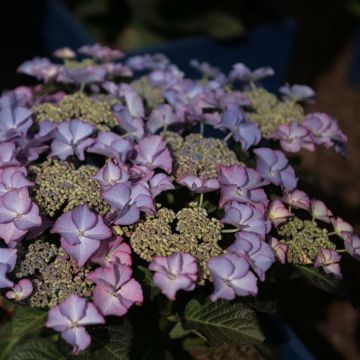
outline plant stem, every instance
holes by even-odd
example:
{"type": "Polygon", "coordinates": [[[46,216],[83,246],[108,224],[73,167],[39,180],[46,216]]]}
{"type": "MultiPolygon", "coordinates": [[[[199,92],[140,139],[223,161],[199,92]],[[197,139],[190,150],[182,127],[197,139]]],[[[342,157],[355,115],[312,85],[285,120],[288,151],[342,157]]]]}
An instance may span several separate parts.
{"type": "Polygon", "coordinates": [[[200,124],[200,134],[203,135],[204,135],[204,124],[202,121],[200,124]]]}
{"type": "Polygon", "coordinates": [[[200,194],[199,203],[199,207],[201,207],[203,203],[204,195],[203,193],[200,194]]]}
{"type": "Polygon", "coordinates": [[[345,253],[346,251],[346,249],[337,249],[335,250],[339,253],[345,253]]]}
{"type": "Polygon", "coordinates": [[[224,233],[234,233],[240,231],[240,229],[236,228],[232,228],[234,229],[225,229],[220,232],[224,233]]]}
{"type": "Polygon", "coordinates": [[[227,135],[223,140],[224,143],[225,141],[225,143],[233,136],[232,132],[228,132],[230,133],[228,134],[227,135]]]}

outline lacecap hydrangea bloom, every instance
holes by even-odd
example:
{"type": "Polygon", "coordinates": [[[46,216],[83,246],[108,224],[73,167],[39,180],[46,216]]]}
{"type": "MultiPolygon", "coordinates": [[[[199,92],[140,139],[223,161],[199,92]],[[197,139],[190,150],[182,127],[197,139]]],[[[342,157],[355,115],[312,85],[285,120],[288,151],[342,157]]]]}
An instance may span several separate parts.
{"type": "MultiPolygon", "coordinates": [[[[190,79],[162,54],[129,56],[96,43],[76,50],[61,48],[54,53],[56,60],[36,58],[21,65],[18,71],[39,81],[38,85],[17,87],[0,96],[0,287],[8,300],[48,312],[45,327],[55,331],[47,341],[66,341],[75,355],[90,347],[90,353],[96,351],[99,343],[91,345],[92,334],[136,318],[145,322],[160,318],[153,331],[166,331],[177,321],[176,329],[185,328],[184,336],[202,334],[202,327],[192,328],[186,317],[195,302],[205,306],[247,306],[253,297],[262,297],[262,288],[280,272],[307,267],[331,280],[341,278],[341,259],[349,255],[360,260],[360,240],[349,223],[334,214],[321,200],[313,199],[301,189],[304,179],[299,179],[292,154],[302,151],[314,151],[320,145],[345,155],[347,137],[342,132],[336,119],[324,113],[306,113],[302,105],[315,97],[314,91],[303,84],[285,85],[280,88],[280,97],[267,91],[260,83],[265,77],[274,75],[273,69],[264,67],[252,70],[238,61],[228,73],[196,59],[191,62],[202,78],[190,79]]],[[[108,338],[114,329],[109,328],[108,338]]]]}

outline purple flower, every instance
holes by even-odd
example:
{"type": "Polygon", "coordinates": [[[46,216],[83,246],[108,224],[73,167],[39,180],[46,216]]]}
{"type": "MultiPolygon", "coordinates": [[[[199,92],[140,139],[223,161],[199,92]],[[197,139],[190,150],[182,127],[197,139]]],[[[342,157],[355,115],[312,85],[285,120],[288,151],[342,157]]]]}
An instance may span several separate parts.
{"type": "Polygon", "coordinates": [[[220,184],[221,194],[219,205],[221,207],[231,201],[236,201],[242,203],[252,203],[256,206],[257,205],[263,208],[267,207],[268,201],[265,191],[261,188],[269,183],[267,181],[263,181],[259,173],[252,169],[240,165],[227,166],[219,166],[219,175],[218,179],[220,184]]]}
{"type": "Polygon", "coordinates": [[[178,180],[178,183],[189,188],[189,190],[190,190],[197,193],[202,193],[209,192],[217,190],[220,186],[219,182],[216,178],[204,180],[196,176],[192,175],[188,175],[178,180]]]}
{"type": "Polygon", "coordinates": [[[32,123],[32,118],[31,120],[32,111],[25,107],[17,105],[16,98],[14,95],[5,95],[0,98],[0,141],[6,141],[13,138],[20,136],[25,136],[32,123]]]}
{"type": "Polygon", "coordinates": [[[39,207],[31,201],[27,188],[21,188],[12,190],[3,195],[0,199],[0,234],[4,241],[11,247],[16,246],[15,242],[24,236],[28,231],[30,229],[41,225],[41,218],[39,215],[39,207]]]}
{"type": "Polygon", "coordinates": [[[0,170],[0,196],[14,189],[19,189],[24,187],[28,187],[33,185],[35,185],[26,178],[27,174],[25,167],[7,167],[0,170]]]}
{"type": "Polygon", "coordinates": [[[257,293],[257,278],[251,271],[248,262],[245,257],[237,255],[233,253],[229,253],[222,256],[214,257],[207,261],[207,268],[209,269],[214,286],[214,291],[210,297],[211,302],[219,299],[232,300],[237,296],[248,296],[250,295],[255,296],[257,293]]]}
{"type": "Polygon", "coordinates": [[[58,74],[59,66],[50,62],[47,58],[35,58],[32,60],[27,61],[20,65],[20,66],[17,70],[18,72],[35,77],[39,80],[44,80],[42,81],[47,82],[58,74]]]}
{"type": "Polygon", "coordinates": [[[76,57],[76,53],[71,49],[68,47],[64,47],[58,49],[53,52],[53,56],[63,59],[72,59],[76,57]]]}
{"type": "Polygon", "coordinates": [[[147,54],[143,55],[138,55],[130,57],[127,61],[127,65],[131,68],[136,71],[141,71],[151,69],[164,69],[170,64],[169,60],[165,55],[161,54],[147,54]]]}
{"type": "Polygon", "coordinates": [[[244,83],[249,83],[258,81],[266,77],[274,75],[274,71],[272,68],[268,67],[261,67],[252,71],[242,63],[237,63],[233,65],[233,68],[229,75],[229,80],[233,82],[237,80],[244,83]]]}
{"type": "Polygon", "coordinates": [[[158,195],[164,191],[170,190],[174,190],[175,188],[170,177],[167,175],[163,173],[158,173],[151,178],[149,182],[152,197],[154,198],[158,195]]]}
{"type": "Polygon", "coordinates": [[[143,301],[143,294],[141,286],[135,279],[131,278],[132,274],[132,269],[128,266],[120,264],[113,264],[109,267],[104,267],[98,268],[87,275],[88,279],[95,282],[97,284],[93,292],[93,300],[104,316],[107,315],[123,316],[133,304],[140,305],[143,301]]]}
{"type": "Polygon", "coordinates": [[[198,62],[200,61],[196,59],[192,59],[190,62],[190,66],[197,70],[199,72],[204,76],[210,78],[214,78],[218,77],[221,73],[219,69],[219,68],[213,66],[206,62],[198,62]]]}
{"type": "Polygon", "coordinates": [[[181,290],[190,291],[194,290],[197,277],[198,266],[196,260],[192,255],[185,253],[175,253],[167,257],[155,256],[152,260],[149,266],[149,269],[154,272],[153,280],[155,285],[160,288],[162,293],[167,296],[171,300],[175,301],[177,291],[181,290]]]}
{"type": "Polygon", "coordinates": [[[83,266],[86,262],[95,252],[99,248],[101,240],[105,240],[112,236],[112,232],[105,224],[101,216],[93,212],[85,205],[81,205],[72,210],[62,214],[56,221],[50,232],[61,234],[61,243],[64,251],[71,255],[76,259],[79,266],[83,266]]]}
{"type": "Polygon", "coordinates": [[[336,119],[324,113],[312,113],[305,116],[304,120],[302,125],[309,130],[309,135],[312,141],[316,144],[324,144],[327,148],[334,147],[334,151],[340,152],[345,145],[347,141],[347,137],[343,134],[338,125],[336,119]]]}
{"type": "Polygon", "coordinates": [[[126,131],[126,136],[131,139],[142,139],[144,135],[144,121],[140,118],[133,118],[127,108],[121,105],[115,105],[113,108],[113,114],[117,119],[118,125],[122,130],[126,131]]]}
{"type": "Polygon", "coordinates": [[[287,84],[279,88],[280,93],[284,95],[284,97],[292,100],[297,101],[304,102],[311,99],[315,96],[315,93],[313,89],[305,85],[301,85],[297,84],[291,85],[287,84]]]}
{"type": "Polygon", "coordinates": [[[237,104],[230,104],[223,114],[221,125],[224,128],[229,129],[232,133],[234,140],[240,142],[244,151],[248,150],[251,146],[255,145],[260,142],[261,138],[261,133],[257,126],[254,122],[247,120],[245,114],[237,104]]]}
{"type": "Polygon", "coordinates": [[[160,168],[170,174],[172,169],[172,159],[169,151],[164,140],[163,140],[161,136],[154,135],[143,138],[135,147],[137,154],[135,161],[136,164],[144,165],[145,166],[152,170],[160,168]]]}
{"type": "Polygon", "coordinates": [[[4,248],[0,248],[0,288],[4,288],[11,287],[15,284],[7,278],[6,274],[12,271],[15,267],[17,256],[17,250],[15,249],[4,248]]]}
{"type": "Polygon", "coordinates": [[[294,216],[294,214],[289,211],[280,200],[276,199],[270,203],[268,208],[267,211],[267,218],[271,220],[275,227],[276,227],[285,222],[287,222],[288,218],[294,216]]]}
{"type": "Polygon", "coordinates": [[[258,234],[249,232],[240,232],[235,234],[236,241],[229,247],[227,249],[228,252],[235,253],[240,256],[244,256],[248,257],[249,263],[252,269],[259,277],[261,281],[265,281],[265,273],[271,266],[275,260],[274,254],[271,248],[258,234]]]}
{"type": "Polygon", "coordinates": [[[89,335],[86,331],[85,326],[89,325],[104,324],[105,320],[93,304],[78,296],[72,294],[67,297],[66,300],[51,309],[48,314],[48,319],[45,326],[61,333],[62,338],[68,343],[73,346],[73,353],[76,354],[88,347],[91,343],[91,339],[89,335]]]}
{"type": "Polygon", "coordinates": [[[12,299],[16,301],[20,301],[25,299],[29,297],[32,293],[33,291],[33,287],[31,281],[28,279],[21,279],[17,284],[13,286],[11,290],[7,291],[5,295],[8,299],[12,299]]]}
{"type": "Polygon", "coordinates": [[[305,127],[298,123],[293,121],[289,125],[281,124],[272,135],[272,138],[278,139],[280,140],[280,144],[283,150],[289,152],[299,152],[302,147],[310,151],[314,151],[314,145],[308,135],[308,131],[305,127]]]}
{"type": "Polygon", "coordinates": [[[342,232],[353,232],[354,229],[353,228],[349,223],[345,222],[342,218],[338,217],[336,218],[332,218],[330,219],[331,223],[333,226],[334,230],[337,235],[341,235],[342,232]]]}
{"type": "Polygon", "coordinates": [[[289,192],[285,192],[282,199],[284,202],[295,208],[298,208],[306,210],[310,210],[310,200],[307,194],[304,192],[300,190],[295,189],[295,190],[289,192]]]}
{"type": "Polygon", "coordinates": [[[162,104],[164,105],[159,105],[157,108],[152,111],[146,124],[147,129],[153,134],[157,132],[160,128],[166,127],[177,122],[178,121],[175,114],[172,109],[170,105],[166,104],[162,104]]]}
{"type": "Polygon", "coordinates": [[[130,142],[124,139],[118,135],[112,132],[108,131],[109,132],[103,132],[99,133],[97,137],[95,142],[87,149],[87,152],[94,153],[113,158],[123,162],[125,162],[132,150],[132,146],[130,142]]]}
{"type": "Polygon", "coordinates": [[[341,233],[341,237],[343,238],[346,251],[353,257],[358,260],[360,260],[360,238],[356,235],[355,235],[350,232],[345,231],[341,233]]]}
{"type": "Polygon", "coordinates": [[[127,167],[123,165],[112,160],[108,160],[103,167],[99,169],[94,178],[96,180],[100,183],[102,190],[106,190],[114,185],[119,183],[123,183],[128,181],[130,177],[127,167]]]}
{"type": "Polygon", "coordinates": [[[112,49],[108,47],[104,46],[101,45],[97,43],[98,44],[89,45],[85,45],[81,47],[78,49],[78,53],[92,57],[93,57],[102,61],[109,62],[120,59],[125,55],[122,51],[116,49],[112,49]]]}
{"type": "Polygon", "coordinates": [[[241,204],[237,202],[232,202],[225,205],[225,215],[221,222],[226,224],[230,224],[238,228],[243,231],[250,232],[254,232],[258,234],[263,238],[271,230],[271,225],[269,221],[265,220],[264,215],[260,210],[249,205],[245,204],[241,204]]]}
{"type": "Polygon", "coordinates": [[[85,160],[84,152],[89,146],[93,144],[94,140],[95,139],[89,138],[95,130],[93,126],[80,120],[75,119],[61,123],[57,128],[55,132],[55,138],[51,144],[51,155],[59,157],[61,160],[65,160],[71,155],[75,154],[81,160],[85,160]]]}
{"type": "Polygon", "coordinates": [[[132,185],[128,182],[115,185],[112,187],[102,192],[102,197],[115,211],[113,221],[115,224],[124,225],[129,225],[138,221],[140,217],[140,211],[143,211],[154,214],[155,212],[155,208],[149,187],[142,182],[132,185]]]}
{"type": "Polygon", "coordinates": [[[129,245],[125,242],[121,236],[116,236],[115,238],[108,240],[101,241],[100,246],[96,252],[91,256],[91,261],[100,265],[104,267],[109,267],[113,264],[118,263],[125,265],[131,266],[132,262],[131,255],[131,249],[129,245]]]}
{"type": "Polygon", "coordinates": [[[295,175],[294,169],[290,166],[286,157],[281,151],[276,150],[272,150],[268,148],[258,148],[253,151],[257,157],[257,170],[263,178],[268,180],[272,183],[278,186],[283,186],[286,190],[290,191],[296,188],[297,183],[297,179],[295,175]]]}
{"type": "Polygon", "coordinates": [[[106,70],[102,66],[96,65],[87,65],[89,66],[73,67],[75,68],[62,66],[60,69],[57,77],[57,81],[63,83],[87,84],[94,83],[100,83],[104,81],[106,77],[106,70]]]}
{"type": "Polygon", "coordinates": [[[327,274],[331,274],[340,279],[342,278],[340,267],[338,262],[340,261],[341,257],[337,251],[332,249],[319,248],[319,251],[316,257],[314,262],[314,266],[315,268],[322,267],[322,268],[327,274]]]}
{"type": "Polygon", "coordinates": [[[325,222],[330,223],[330,220],[333,215],[332,213],[321,200],[311,200],[311,205],[310,203],[311,209],[311,213],[314,219],[317,219],[325,222]]]}
{"type": "Polygon", "coordinates": [[[271,237],[270,242],[270,244],[277,257],[282,264],[285,264],[286,260],[286,254],[288,247],[288,245],[279,241],[279,240],[274,237],[271,237]]]}
{"type": "Polygon", "coordinates": [[[130,67],[127,66],[121,63],[103,63],[101,66],[106,72],[109,77],[131,77],[134,75],[133,72],[130,67]]]}
{"type": "Polygon", "coordinates": [[[19,163],[16,159],[16,145],[12,142],[4,142],[0,143],[0,167],[19,165],[19,163]]]}

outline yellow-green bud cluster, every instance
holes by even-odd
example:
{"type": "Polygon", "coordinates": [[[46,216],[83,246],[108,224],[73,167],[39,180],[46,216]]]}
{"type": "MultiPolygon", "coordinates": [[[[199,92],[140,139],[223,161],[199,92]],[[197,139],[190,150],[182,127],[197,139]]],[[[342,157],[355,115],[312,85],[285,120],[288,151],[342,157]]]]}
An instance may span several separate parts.
{"type": "Polygon", "coordinates": [[[167,143],[168,147],[172,154],[174,154],[174,152],[179,150],[183,145],[184,141],[184,138],[178,133],[170,131],[164,131],[160,134],[167,143]]]}
{"type": "Polygon", "coordinates": [[[78,69],[87,68],[87,67],[96,65],[95,61],[94,60],[89,58],[86,58],[80,61],[67,59],[64,63],[64,67],[70,69],[78,69]]]}
{"type": "Polygon", "coordinates": [[[20,260],[16,274],[17,278],[30,277],[33,284],[34,290],[29,300],[31,307],[52,307],[65,300],[68,295],[73,294],[83,297],[90,298],[94,284],[86,278],[86,274],[91,270],[87,267],[79,268],[71,257],[64,252],[62,248],[58,248],[53,244],[47,243],[44,238],[40,238],[29,246],[25,258],[20,260]]]}
{"type": "Polygon", "coordinates": [[[280,241],[288,245],[287,256],[287,260],[289,263],[302,264],[311,264],[318,253],[320,247],[328,249],[336,249],[335,244],[330,241],[327,229],[318,227],[320,226],[315,221],[307,220],[302,220],[296,217],[291,219],[286,223],[280,226],[278,230],[278,233],[280,241]]]}
{"type": "Polygon", "coordinates": [[[92,99],[82,92],[76,92],[76,93],[64,96],[64,97],[59,104],[46,103],[34,106],[33,110],[36,120],[40,122],[46,120],[47,120],[57,123],[71,119],[80,119],[95,126],[99,130],[105,131],[117,125],[117,121],[111,111],[111,107],[109,103],[105,101],[92,99]]]}
{"type": "Polygon", "coordinates": [[[34,201],[39,207],[42,212],[50,217],[54,217],[58,211],[69,211],[78,206],[85,204],[100,214],[103,215],[109,211],[109,206],[101,199],[99,183],[93,178],[97,171],[96,167],[88,165],[81,165],[78,169],[71,163],[54,159],[49,159],[39,165],[34,165],[30,167],[30,176],[36,184],[32,189],[32,197],[34,201]]]}
{"type": "Polygon", "coordinates": [[[250,119],[258,125],[264,137],[269,137],[276,129],[279,125],[283,124],[288,125],[291,121],[301,122],[304,117],[304,111],[301,105],[292,100],[279,101],[274,95],[262,88],[254,88],[244,93],[249,99],[254,112],[247,113],[250,119]]]}
{"type": "Polygon", "coordinates": [[[185,139],[181,147],[174,151],[175,173],[176,178],[179,179],[189,175],[197,176],[204,180],[218,177],[218,166],[221,165],[228,166],[240,163],[233,151],[229,149],[223,141],[213,138],[205,138],[200,134],[190,134],[185,139]]]}
{"type": "Polygon", "coordinates": [[[147,107],[151,109],[155,108],[159,105],[163,103],[164,103],[164,97],[162,96],[162,92],[160,88],[155,87],[151,85],[148,78],[146,77],[142,77],[130,83],[132,87],[146,102],[147,107]]]}
{"type": "Polygon", "coordinates": [[[133,231],[130,235],[130,243],[134,252],[144,259],[150,261],[155,255],[164,256],[168,256],[174,253],[180,252],[192,254],[199,261],[200,269],[199,283],[203,284],[209,275],[206,265],[207,260],[224,252],[218,243],[222,239],[221,232],[223,226],[217,219],[208,217],[207,211],[196,203],[190,203],[189,207],[181,209],[177,214],[172,210],[165,208],[160,208],[156,216],[148,216],[146,220],[141,222],[134,226],[133,231]]]}

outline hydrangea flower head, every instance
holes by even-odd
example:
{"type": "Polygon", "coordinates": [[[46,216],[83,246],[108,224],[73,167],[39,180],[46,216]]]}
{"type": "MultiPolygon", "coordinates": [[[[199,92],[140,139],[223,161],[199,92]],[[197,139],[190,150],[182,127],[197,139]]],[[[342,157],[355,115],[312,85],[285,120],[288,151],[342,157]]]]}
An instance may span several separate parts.
{"type": "Polygon", "coordinates": [[[104,316],[109,315],[122,316],[127,313],[128,309],[134,304],[140,305],[143,301],[143,293],[140,285],[136,280],[132,278],[132,271],[130,267],[122,264],[111,264],[111,266],[98,268],[87,275],[88,279],[95,282],[97,284],[93,292],[93,300],[96,305],[104,316]]]}
{"type": "Polygon", "coordinates": [[[82,205],[61,215],[56,221],[51,230],[52,233],[57,233],[61,235],[61,244],[65,251],[76,259],[79,266],[83,266],[90,257],[100,247],[100,241],[107,239],[112,236],[112,232],[105,224],[101,216],[91,211],[90,210],[87,205],[82,205]]]}
{"type": "Polygon", "coordinates": [[[60,332],[63,339],[68,343],[73,346],[73,353],[76,354],[88,347],[91,343],[91,339],[84,326],[100,324],[104,324],[105,320],[94,305],[90,302],[87,302],[85,299],[75,295],[70,295],[60,304],[52,308],[49,312],[46,326],[60,332]]]}
{"type": "Polygon", "coordinates": [[[181,290],[190,291],[195,289],[195,282],[197,278],[197,274],[198,268],[196,260],[192,255],[184,253],[175,253],[167,257],[157,256],[153,258],[149,266],[149,269],[154,272],[153,280],[155,285],[159,287],[162,293],[167,296],[171,300],[175,300],[177,291],[181,290]]]}
{"type": "Polygon", "coordinates": [[[209,259],[206,266],[209,269],[214,286],[214,291],[210,297],[210,301],[216,301],[219,299],[232,300],[237,296],[248,296],[250,295],[255,296],[257,293],[257,278],[251,271],[246,257],[240,256],[233,253],[230,253],[209,259]]]}

